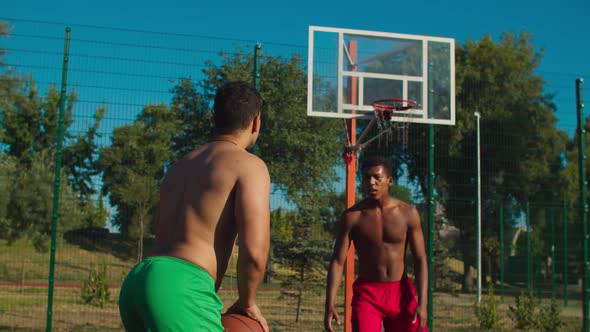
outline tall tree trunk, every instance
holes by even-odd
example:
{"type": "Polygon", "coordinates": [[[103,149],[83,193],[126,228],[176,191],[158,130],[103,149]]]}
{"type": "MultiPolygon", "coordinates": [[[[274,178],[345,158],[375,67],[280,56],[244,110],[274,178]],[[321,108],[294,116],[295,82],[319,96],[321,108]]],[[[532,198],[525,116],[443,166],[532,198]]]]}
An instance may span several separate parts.
{"type": "Polygon", "coordinates": [[[463,275],[463,279],[462,290],[465,292],[469,292],[473,291],[474,285],[474,277],[471,270],[472,262],[471,260],[465,260],[464,263],[463,275]]]}
{"type": "Polygon", "coordinates": [[[462,292],[469,292],[473,291],[474,285],[474,278],[471,267],[474,265],[475,261],[473,250],[474,246],[469,244],[469,237],[463,232],[461,232],[461,243],[463,243],[462,249],[463,263],[463,273],[462,292]]]}
{"type": "Polygon", "coordinates": [[[300,268],[300,278],[298,290],[298,297],[296,317],[296,322],[299,322],[299,318],[301,313],[302,301],[302,295],[303,297],[302,290],[304,278],[304,269],[303,264],[300,268]]]}
{"type": "MultiPolygon", "coordinates": [[[[490,282],[493,284],[494,280],[493,269],[493,256],[488,254],[487,259],[488,274],[490,282]]],[[[485,276],[483,281],[486,281],[487,279],[485,276]]]]}
{"type": "Polygon", "coordinates": [[[273,268],[272,270],[273,259],[274,257],[273,248],[271,244],[269,255],[267,263],[266,272],[264,278],[264,283],[269,284],[271,283],[273,268]]]}
{"type": "Polygon", "coordinates": [[[144,221],[143,212],[140,218],[140,232],[138,240],[137,255],[137,262],[141,262],[143,258],[143,251],[144,231],[144,221]]]}

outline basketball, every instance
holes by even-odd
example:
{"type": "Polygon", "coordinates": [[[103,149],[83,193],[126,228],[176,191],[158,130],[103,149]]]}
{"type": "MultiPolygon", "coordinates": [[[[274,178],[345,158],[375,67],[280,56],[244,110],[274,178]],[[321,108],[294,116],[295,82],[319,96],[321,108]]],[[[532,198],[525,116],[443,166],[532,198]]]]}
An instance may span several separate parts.
{"type": "Polygon", "coordinates": [[[239,314],[223,314],[221,320],[224,328],[224,332],[263,332],[262,326],[255,320],[247,316],[239,314]]]}

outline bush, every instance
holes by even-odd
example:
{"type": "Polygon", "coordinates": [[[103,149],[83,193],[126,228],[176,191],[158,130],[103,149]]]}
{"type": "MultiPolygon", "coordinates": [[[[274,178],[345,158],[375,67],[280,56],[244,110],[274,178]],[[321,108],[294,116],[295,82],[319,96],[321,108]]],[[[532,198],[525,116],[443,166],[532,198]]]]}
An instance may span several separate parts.
{"type": "Polygon", "coordinates": [[[84,280],[83,285],[81,291],[81,297],[85,304],[89,304],[96,300],[101,308],[110,301],[110,292],[108,287],[107,278],[107,266],[103,263],[97,268],[91,267],[88,278],[84,280]]]}
{"type": "Polygon", "coordinates": [[[550,306],[542,310],[539,318],[539,322],[544,331],[551,332],[558,331],[561,326],[563,326],[563,322],[560,317],[561,311],[560,307],[556,300],[552,299],[550,306]]]}
{"type": "Polygon", "coordinates": [[[477,304],[475,306],[475,314],[478,320],[481,327],[487,329],[494,329],[499,327],[499,315],[497,309],[497,301],[494,292],[492,283],[489,283],[488,294],[487,300],[483,303],[477,304]]]}
{"type": "Polygon", "coordinates": [[[516,306],[509,306],[509,315],[516,325],[517,329],[527,330],[534,329],[540,327],[539,321],[537,315],[537,309],[540,303],[540,302],[530,291],[526,293],[521,293],[516,299],[516,306]]]}

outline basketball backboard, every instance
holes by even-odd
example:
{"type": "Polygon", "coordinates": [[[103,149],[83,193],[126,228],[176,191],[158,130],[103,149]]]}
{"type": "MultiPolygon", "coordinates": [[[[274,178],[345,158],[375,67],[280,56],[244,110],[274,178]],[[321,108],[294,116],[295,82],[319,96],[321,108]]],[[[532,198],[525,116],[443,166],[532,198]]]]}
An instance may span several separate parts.
{"type": "Polygon", "coordinates": [[[398,112],[392,117],[391,121],[455,125],[455,82],[454,39],[446,38],[370,31],[310,26],[309,31],[308,70],[308,115],[313,116],[340,118],[373,118],[372,101],[393,98],[416,101],[417,106],[408,111],[398,112]]]}

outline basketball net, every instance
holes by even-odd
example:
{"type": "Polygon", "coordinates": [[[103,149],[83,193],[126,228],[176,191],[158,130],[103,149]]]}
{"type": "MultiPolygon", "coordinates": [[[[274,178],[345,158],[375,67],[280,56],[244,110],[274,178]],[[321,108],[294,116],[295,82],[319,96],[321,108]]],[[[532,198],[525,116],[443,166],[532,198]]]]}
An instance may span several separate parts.
{"type": "Polygon", "coordinates": [[[343,155],[344,160],[348,165],[353,159],[353,155],[356,155],[357,164],[359,159],[358,156],[363,149],[378,138],[379,145],[381,145],[382,138],[385,134],[385,142],[387,147],[393,136],[394,131],[398,140],[404,148],[408,146],[410,123],[405,121],[397,122],[390,121],[396,112],[402,112],[410,109],[416,106],[416,102],[411,100],[393,99],[385,99],[376,101],[372,104],[374,108],[374,116],[365,128],[358,140],[356,145],[352,145],[347,128],[346,119],[344,122],[346,136],[346,140],[343,155]],[[378,133],[373,137],[365,141],[366,137],[376,124],[378,133]]]}

